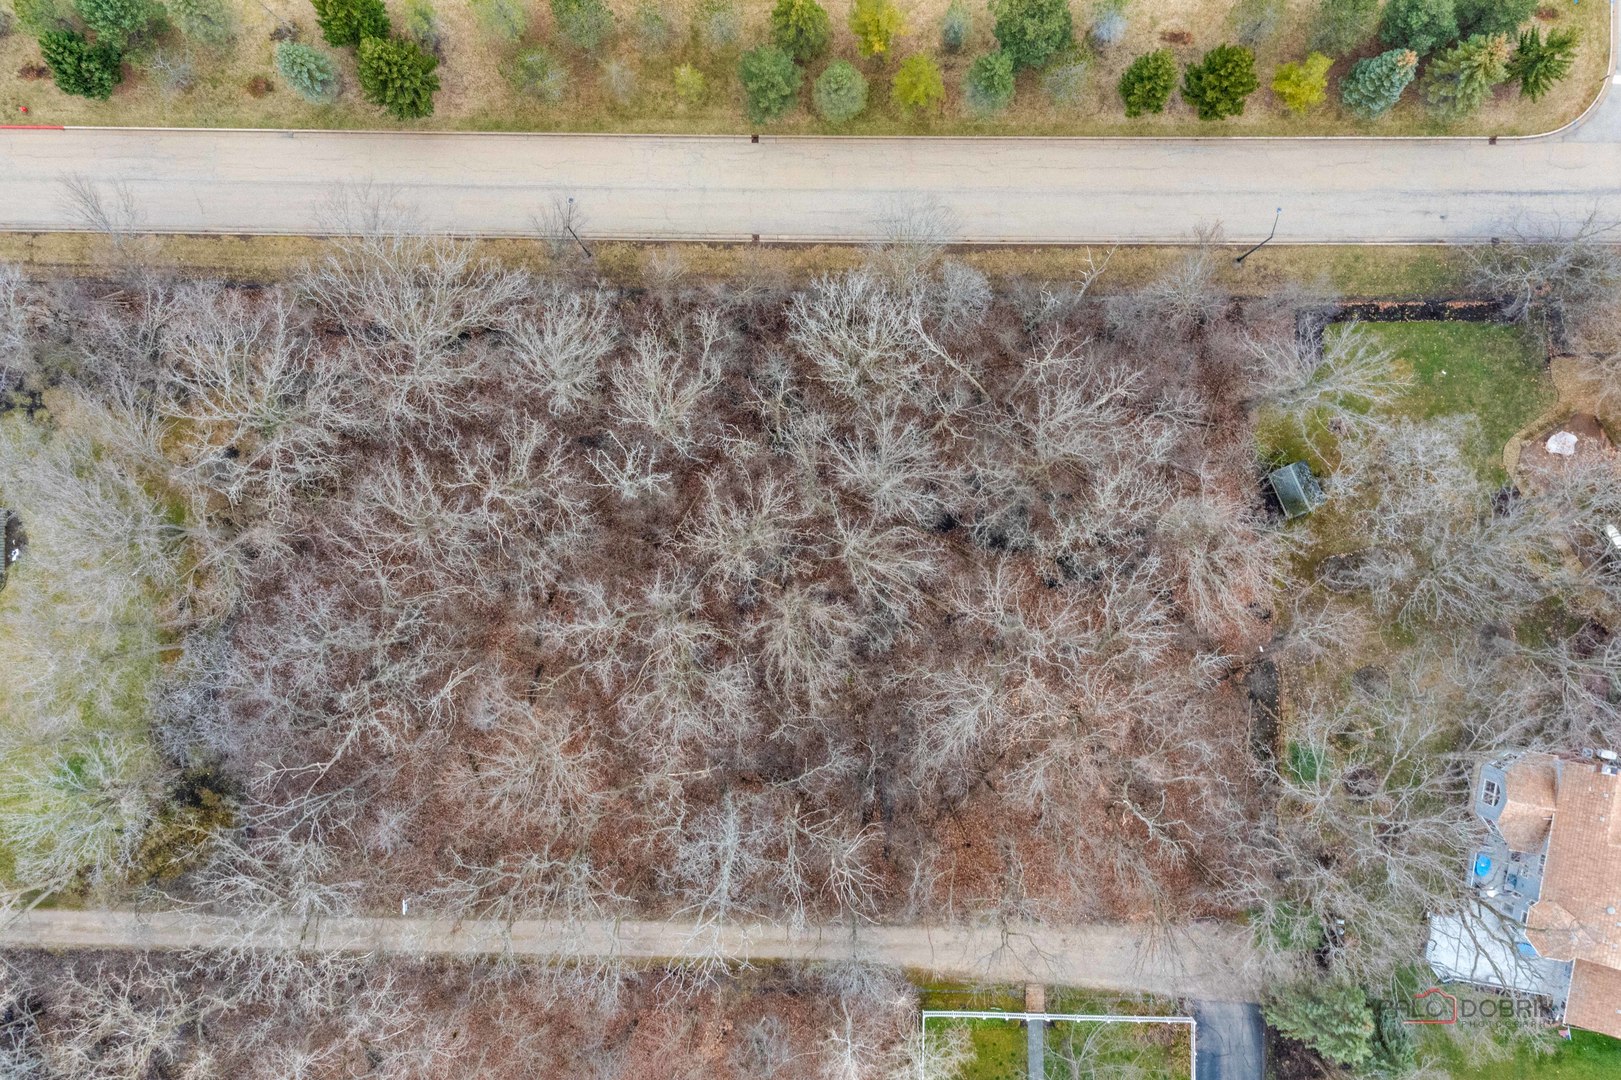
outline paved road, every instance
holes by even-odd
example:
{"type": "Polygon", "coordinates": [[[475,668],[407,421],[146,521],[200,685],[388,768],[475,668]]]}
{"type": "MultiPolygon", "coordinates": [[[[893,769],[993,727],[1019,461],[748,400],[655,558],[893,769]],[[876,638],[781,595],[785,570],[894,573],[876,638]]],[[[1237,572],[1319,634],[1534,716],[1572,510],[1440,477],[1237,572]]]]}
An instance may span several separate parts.
{"type": "Polygon", "coordinates": [[[60,177],[77,173],[126,184],[153,231],[303,234],[324,231],[330,192],[347,183],[390,182],[431,228],[467,234],[518,235],[533,232],[533,218],[559,196],[575,196],[589,237],[686,240],[862,240],[875,238],[886,207],[912,199],[933,200],[955,216],[960,239],[981,242],[1180,241],[1201,223],[1223,222],[1231,236],[1264,235],[1278,205],[1284,208],[1278,239],[1295,242],[1476,240],[1497,234],[1521,214],[1579,220],[1594,210],[1621,218],[1621,143],[1559,136],[1533,141],[1238,140],[844,139],[622,136],[404,134],[398,133],[74,130],[0,132],[0,229],[29,231],[77,226],[61,197],[60,177]]]}
{"type": "Polygon", "coordinates": [[[887,207],[921,199],[941,206],[956,219],[959,240],[982,242],[1182,241],[1199,224],[1221,222],[1235,239],[1264,234],[1281,205],[1280,242],[1480,240],[1500,233],[1518,218],[1580,220],[1594,211],[1621,220],[1621,93],[1611,93],[1573,130],[1534,140],[1241,139],[855,138],[702,137],[91,129],[0,132],[0,230],[64,229],[80,224],[61,199],[61,176],[74,173],[127,185],[153,231],[304,234],[325,230],[330,193],[346,184],[391,184],[431,228],[465,234],[527,235],[537,214],[561,197],[576,197],[588,237],[680,240],[856,241],[876,238],[887,207]]]}
{"type": "Polygon", "coordinates": [[[1259,1007],[1252,1003],[1229,1001],[1200,1001],[1195,1003],[1194,1014],[1197,1026],[1196,1080],[1264,1080],[1264,1046],[1262,1018],[1259,1007]]]}
{"type": "Polygon", "coordinates": [[[1251,969],[1248,937],[1241,929],[1217,925],[1193,927],[1177,938],[1175,950],[1152,948],[1140,928],[1118,925],[1034,929],[1005,938],[995,929],[865,926],[854,939],[841,927],[792,932],[768,926],[737,926],[712,937],[682,923],[640,922],[565,924],[533,921],[513,924],[404,918],[352,918],[323,920],[308,926],[291,919],[252,923],[186,913],[36,910],[0,926],[0,948],[34,947],[161,950],[234,947],[463,956],[511,954],[541,958],[573,958],[605,955],[641,961],[719,954],[738,961],[863,959],[968,981],[1044,983],[1189,997],[1250,998],[1260,983],[1251,969]]]}

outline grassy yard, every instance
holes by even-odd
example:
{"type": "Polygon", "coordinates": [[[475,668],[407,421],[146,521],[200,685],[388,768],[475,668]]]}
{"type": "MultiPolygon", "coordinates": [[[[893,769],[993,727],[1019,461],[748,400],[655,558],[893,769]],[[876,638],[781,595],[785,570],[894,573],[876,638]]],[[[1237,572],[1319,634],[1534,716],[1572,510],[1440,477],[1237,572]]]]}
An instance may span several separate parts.
{"type": "MultiPolygon", "coordinates": [[[[1304,135],[1331,134],[1535,133],[1552,129],[1578,115],[1597,94],[1608,67],[1608,5],[1549,0],[1536,16],[1543,28],[1578,27],[1583,40],[1572,75],[1536,103],[1505,83],[1479,113],[1448,128],[1424,111],[1413,88],[1393,112],[1371,124],[1351,118],[1338,105],[1337,82],[1357,59],[1380,50],[1372,38],[1332,67],[1328,103],[1300,117],[1286,111],[1269,90],[1273,71],[1307,53],[1319,0],[1125,0],[1126,32],[1118,43],[1104,47],[1088,42],[1102,0],[1078,0],[1071,4],[1083,70],[1073,97],[1060,103],[1042,83],[1042,72],[1022,72],[1012,107],[996,117],[974,117],[962,103],[962,81],[972,59],[996,46],[984,0],[969,0],[974,22],[967,46],[957,54],[943,52],[938,35],[947,0],[900,0],[906,23],[886,59],[862,59],[845,24],[848,0],[829,0],[834,36],[830,52],[809,64],[798,107],[765,129],[786,134],[1304,135]],[[1241,116],[1206,124],[1176,94],[1163,114],[1127,120],[1115,88],[1124,68],[1141,53],[1168,46],[1183,65],[1242,35],[1255,47],[1260,85],[1241,116]],[[862,69],[871,86],[866,112],[837,130],[817,119],[808,106],[811,82],[833,59],[849,59],[862,69]],[[919,117],[905,117],[889,102],[889,83],[900,58],[919,52],[937,56],[948,94],[943,110],[919,117]]],[[[0,40],[0,109],[10,120],[37,123],[205,126],[739,133],[749,131],[735,70],[740,50],[765,40],[771,0],[739,0],[740,35],[734,47],[705,47],[695,29],[695,4],[610,0],[620,30],[595,56],[571,52],[557,39],[545,0],[517,0],[528,21],[519,41],[508,41],[482,30],[471,0],[444,0],[436,5],[443,58],[434,117],[401,125],[359,98],[352,50],[331,50],[343,75],[345,91],[333,105],[306,104],[282,84],[274,69],[272,31],[291,24],[304,42],[321,45],[308,0],[232,0],[237,14],[237,40],[218,49],[190,44],[173,35],[126,63],[124,82],[107,103],[66,96],[39,74],[40,52],[31,35],[17,31],[0,40]],[[550,105],[517,92],[502,73],[520,52],[539,46],[554,50],[567,73],[561,99],[550,105]],[[703,71],[709,88],[701,101],[685,102],[676,97],[672,73],[684,63],[703,71]],[[660,10],[669,26],[668,42],[656,47],[634,30],[639,5],[660,10]],[[157,76],[158,69],[191,71],[189,79],[157,76]]],[[[403,26],[406,0],[388,0],[396,28],[403,26]]]]}
{"type": "Polygon", "coordinates": [[[126,841],[121,815],[158,764],[148,734],[149,694],[163,645],[160,587],[131,575],[116,512],[142,517],[139,491],[116,492],[116,482],[100,470],[91,444],[46,435],[41,426],[16,413],[0,416],[0,504],[21,516],[28,542],[0,594],[0,815],[0,885],[18,875],[31,884],[69,864],[95,862],[126,841]]]}
{"type": "Polygon", "coordinates": [[[1419,420],[1467,413],[1479,419],[1482,443],[1470,451],[1481,472],[1499,482],[1507,479],[1502,467],[1502,448],[1515,433],[1553,403],[1556,394],[1545,368],[1543,348],[1528,330],[1488,323],[1448,322],[1368,324],[1364,330],[1395,354],[1396,360],[1415,380],[1398,411],[1419,420]]]}
{"type": "Polygon", "coordinates": [[[1539,1054],[1523,1049],[1506,1060],[1478,1063],[1468,1061],[1462,1049],[1448,1038],[1431,1034],[1421,1045],[1454,1080],[1612,1080],[1621,1074],[1621,1041],[1577,1029],[1569,1042],[1561,1042],[1551,1054],[1539,1054]]]}

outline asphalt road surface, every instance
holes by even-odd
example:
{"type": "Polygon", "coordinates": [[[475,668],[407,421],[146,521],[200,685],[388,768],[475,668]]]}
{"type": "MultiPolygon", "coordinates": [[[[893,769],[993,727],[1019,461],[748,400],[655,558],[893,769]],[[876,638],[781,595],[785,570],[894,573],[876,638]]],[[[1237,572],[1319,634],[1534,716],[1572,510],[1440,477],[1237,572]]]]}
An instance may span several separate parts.
{"type": "Polygon", "coordinates": [[[957,239],[972,242],[1179,242],[1200,226],[1220,223],[1235,241],[1265,236],[1280,206],[1278,242],[1392,242],[1471,241],[1590,216],[1621,220],[1621,96],[1607,83],[1605,98],[1571,129],[1536,139],[1209,139],[920,138],[710,137],[130,129],[0,130],[0,230],[82,229],[83,221],[62,198],[63,176],[91,176],[104,188],[123,184],[142,214],[142,227],[158,232],[317,233],[331,231],[332,192],[360,185],[386,185],[432,230],[471,235],[533,235],[536,218],[560,199],[575,198],[586,238],[739,241],[859,241],[880,238],[896,206],[937,205],[954,221],[957,239]]]}
{"type": "Polygon", "coordinates": [[[586,238],[687,240],[856,241],[878,238],[895,207],[937,204],[953,218],[959,240],[978,242],[1176,242],[1203,224],[1221,223],[1233,239],[1264,236],[1280,206],[1279,242],[1405,242],[1478,240],[1503,233],[1518,221],[1579,221],[1592,213],[1621,218],[1621,142],[1554,136],[1537,140],[1284,140],[851,139],[706,137],[73,129],[0,132],[0,229],[26,231],[83,227],[62,196],[62,177],[80,175],[127,187],[148,230],[164,232],[311,233],[330,231],[330,195],[346,185],[387,185],[433,230],[473,235],[527,235],[556,198],[575,198],[586,238]]]}
{"type": "Polygon", "coordinates": [[[855,958],[966,981],[1043,982],[1068,986],[1238,1001],[1254,997],[1262,982],[1243,927],[1200,924],[1178,931],[1173,941],[1159,941],[1139,927],[1112,924],[1019,930],[1005,934],[997,928],[865,926],[854,936],[843,926],[793,931],[767,926],[734,926],[712,933],[684,923],[627,921],[578,923],[457,921],[411,918],[341,918],[304,923],[291,918],[252,921],[180,912],[34,910],[0,925],[0,948],[177,950],[191,948],[250,948],[463,956],[507,954],[548,960],[611,956],[631,962],[721,956],[736,962],[777,960],[826,961],[855,958]]]}

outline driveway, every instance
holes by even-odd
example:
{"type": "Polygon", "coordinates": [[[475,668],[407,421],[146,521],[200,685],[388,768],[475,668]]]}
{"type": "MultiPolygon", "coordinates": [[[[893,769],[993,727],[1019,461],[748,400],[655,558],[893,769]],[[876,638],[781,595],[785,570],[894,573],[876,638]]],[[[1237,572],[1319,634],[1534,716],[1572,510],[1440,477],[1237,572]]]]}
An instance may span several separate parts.
{"type": "Polygon", "coordinates": [[[1264,1036],[1261,1012],[1257,1005],[1246,1002],[1201,1000],[1195,1003],[1194,1014],[1197,1024],[1196,1080],[1264,1080],[1264,1036]]]}
{"type": "Polygon", "coordinates": [[[1023,927],[1007,933],[993,927],[866,926],[853,936],[847,927],[825,927],[794,931],[766,925],[741,925],[710,931],[686,923],[639,921],[568,923],[526,920],[512,924],[408,918],[341,918],[305,924],[293,919],[242,920],[189,913],[35,910],[0,926],[0,947],[172,950],[191,948],[251,948],[364,952],[413,956],[472,956],[505,954],[546,959],[613,957],[629,962],[720,957],[737,962],[787,960],[822,962],[859,959],[968,982],[1043,982],[1051,984],[1186,997],[1245,999],[1261,984],[1245,930],[1220,924],[1194,925],[1166,941],[1135,926],[1106,924],[1072,927],[1023,927]]]}

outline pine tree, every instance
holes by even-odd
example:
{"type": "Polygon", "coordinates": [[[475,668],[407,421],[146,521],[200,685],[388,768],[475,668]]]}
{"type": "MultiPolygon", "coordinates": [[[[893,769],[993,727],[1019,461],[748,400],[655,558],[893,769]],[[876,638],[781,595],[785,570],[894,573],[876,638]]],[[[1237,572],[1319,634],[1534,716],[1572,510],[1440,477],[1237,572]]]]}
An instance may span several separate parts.
{"type": "Polygon", "coordinates": [[[1342,102],[1347,110],[1364,119],[1370,120],[1378,118],[1393,108],[1414,78],[1418,58],[1416,53],[1407,49],[1393,49],[1376,56],[1358,61],[1341,84],[1342,102]]]}
{"type": "Polygon", "coordinates": [[[771,12],[771,41],[799,63],[806,63],[825,51],[831,41],[831,25],[828,13],[816,0],[779,0],[771,12]]]}
{"type": "Polygon", "coordinates": [[[1027,67],[1043,67],[1056,55],[1070,48],[1074,41],[1073,18],[1067,0],[991,0],[990,9],[994,19],[993,32],[1001,48],[1011,59],[1016,69],[1027,67]]]}
{"type": "Polygon", "coordinates": [[[1194,107],[1200,120],[1215,120],[1243,113],[1246,100],[1260,85],[1254,69],[1254,53],[1246,47],[1233,45],[1219,45],[1208,51],[1197,64],[1190,65],[1184,74],[1182,93],[1185,100],[1194,107]]]}
{"type": "Polygon", "coordinates": [[[106,100],[121,80],[121,53],[113,44],[104,42],[90,43],[78,31],[58,30],[43,34],[39,42],[43,58],[57,86],[65,93],[97,100],[106,100]]]}
{"type": "Polygon", "coordinates": [[[361,88],[366,100],[383,108],[398,119],[411,119],[429,116],[433,111],[433,96],[440,86],[435,70],[439,61],[414,42],[401,39],[366,38],[360,44],[358,51],[358,75],[361,88]]]}
{"type": "Polygon", "coordinates": [[[1332,1061],[1353,1069],[1369,1060],[1374,1051],[1375,1017],[1363,989],[1348,983],[1305,983],[1296,985],[1275,998],[1264,1007],[1266,1022],[1279,1032],[1311,1047],[1332,1061]]]}
{"type": "Polygon", "coordinates": [[[76,7],[87,26],[96,33],[96,43],[110,45],[121,52],[128,46],[141,41],[161,28],[163,9],[151,0],[77,0],[76,7]]]}
{"type": "Polygon", "coordinates": [[[1556,83],[1567,77],[1572,67],[1580,32],[1573,28],[1553,31],[1544,39],[1539,28],[1530,28],[1519,35],[1516,51],[1508,66],[1508,77],[1519,82],[1522,94],[1531,100],[1538,100],[1556,83]]]}
{"type": "Polygon", "coordinates": [[[1176,61],[1171,51],[1163,48],[1136,58],[1123,74],[1117,87],[1125,106],[1125,113],[1128,118],[1135,118],[1147,113],[1161,113],[1174,89],[1177,71],[1176,61]]]}
{"type": "Polygon", "coordinates": [[[390,31],[389,17],[381,0],[311,0],[325,42],[335,47],[358,46],[364,38],[386,38],[390,31]]]}
{"type": "Polygon", "coordinates": [[[1477,110],[1494,88],[1508,77],[1508,66],[1512,50],[1506,35],[1476,35],[1443,52],[1429,64],[1423,88],[1424,101],[1437,114],[1447,119],[1456,119],[1477,110]]]}
{"type": "Polygon", "coordinates": [[[784,51],[772,44],[751,49],[743,55],[739,64],[739,80],[744,87],[746,112],[751,123],[759,124],[779,118],[792,108],[797,99],[803,76],[802,71],[784,51]]]}

